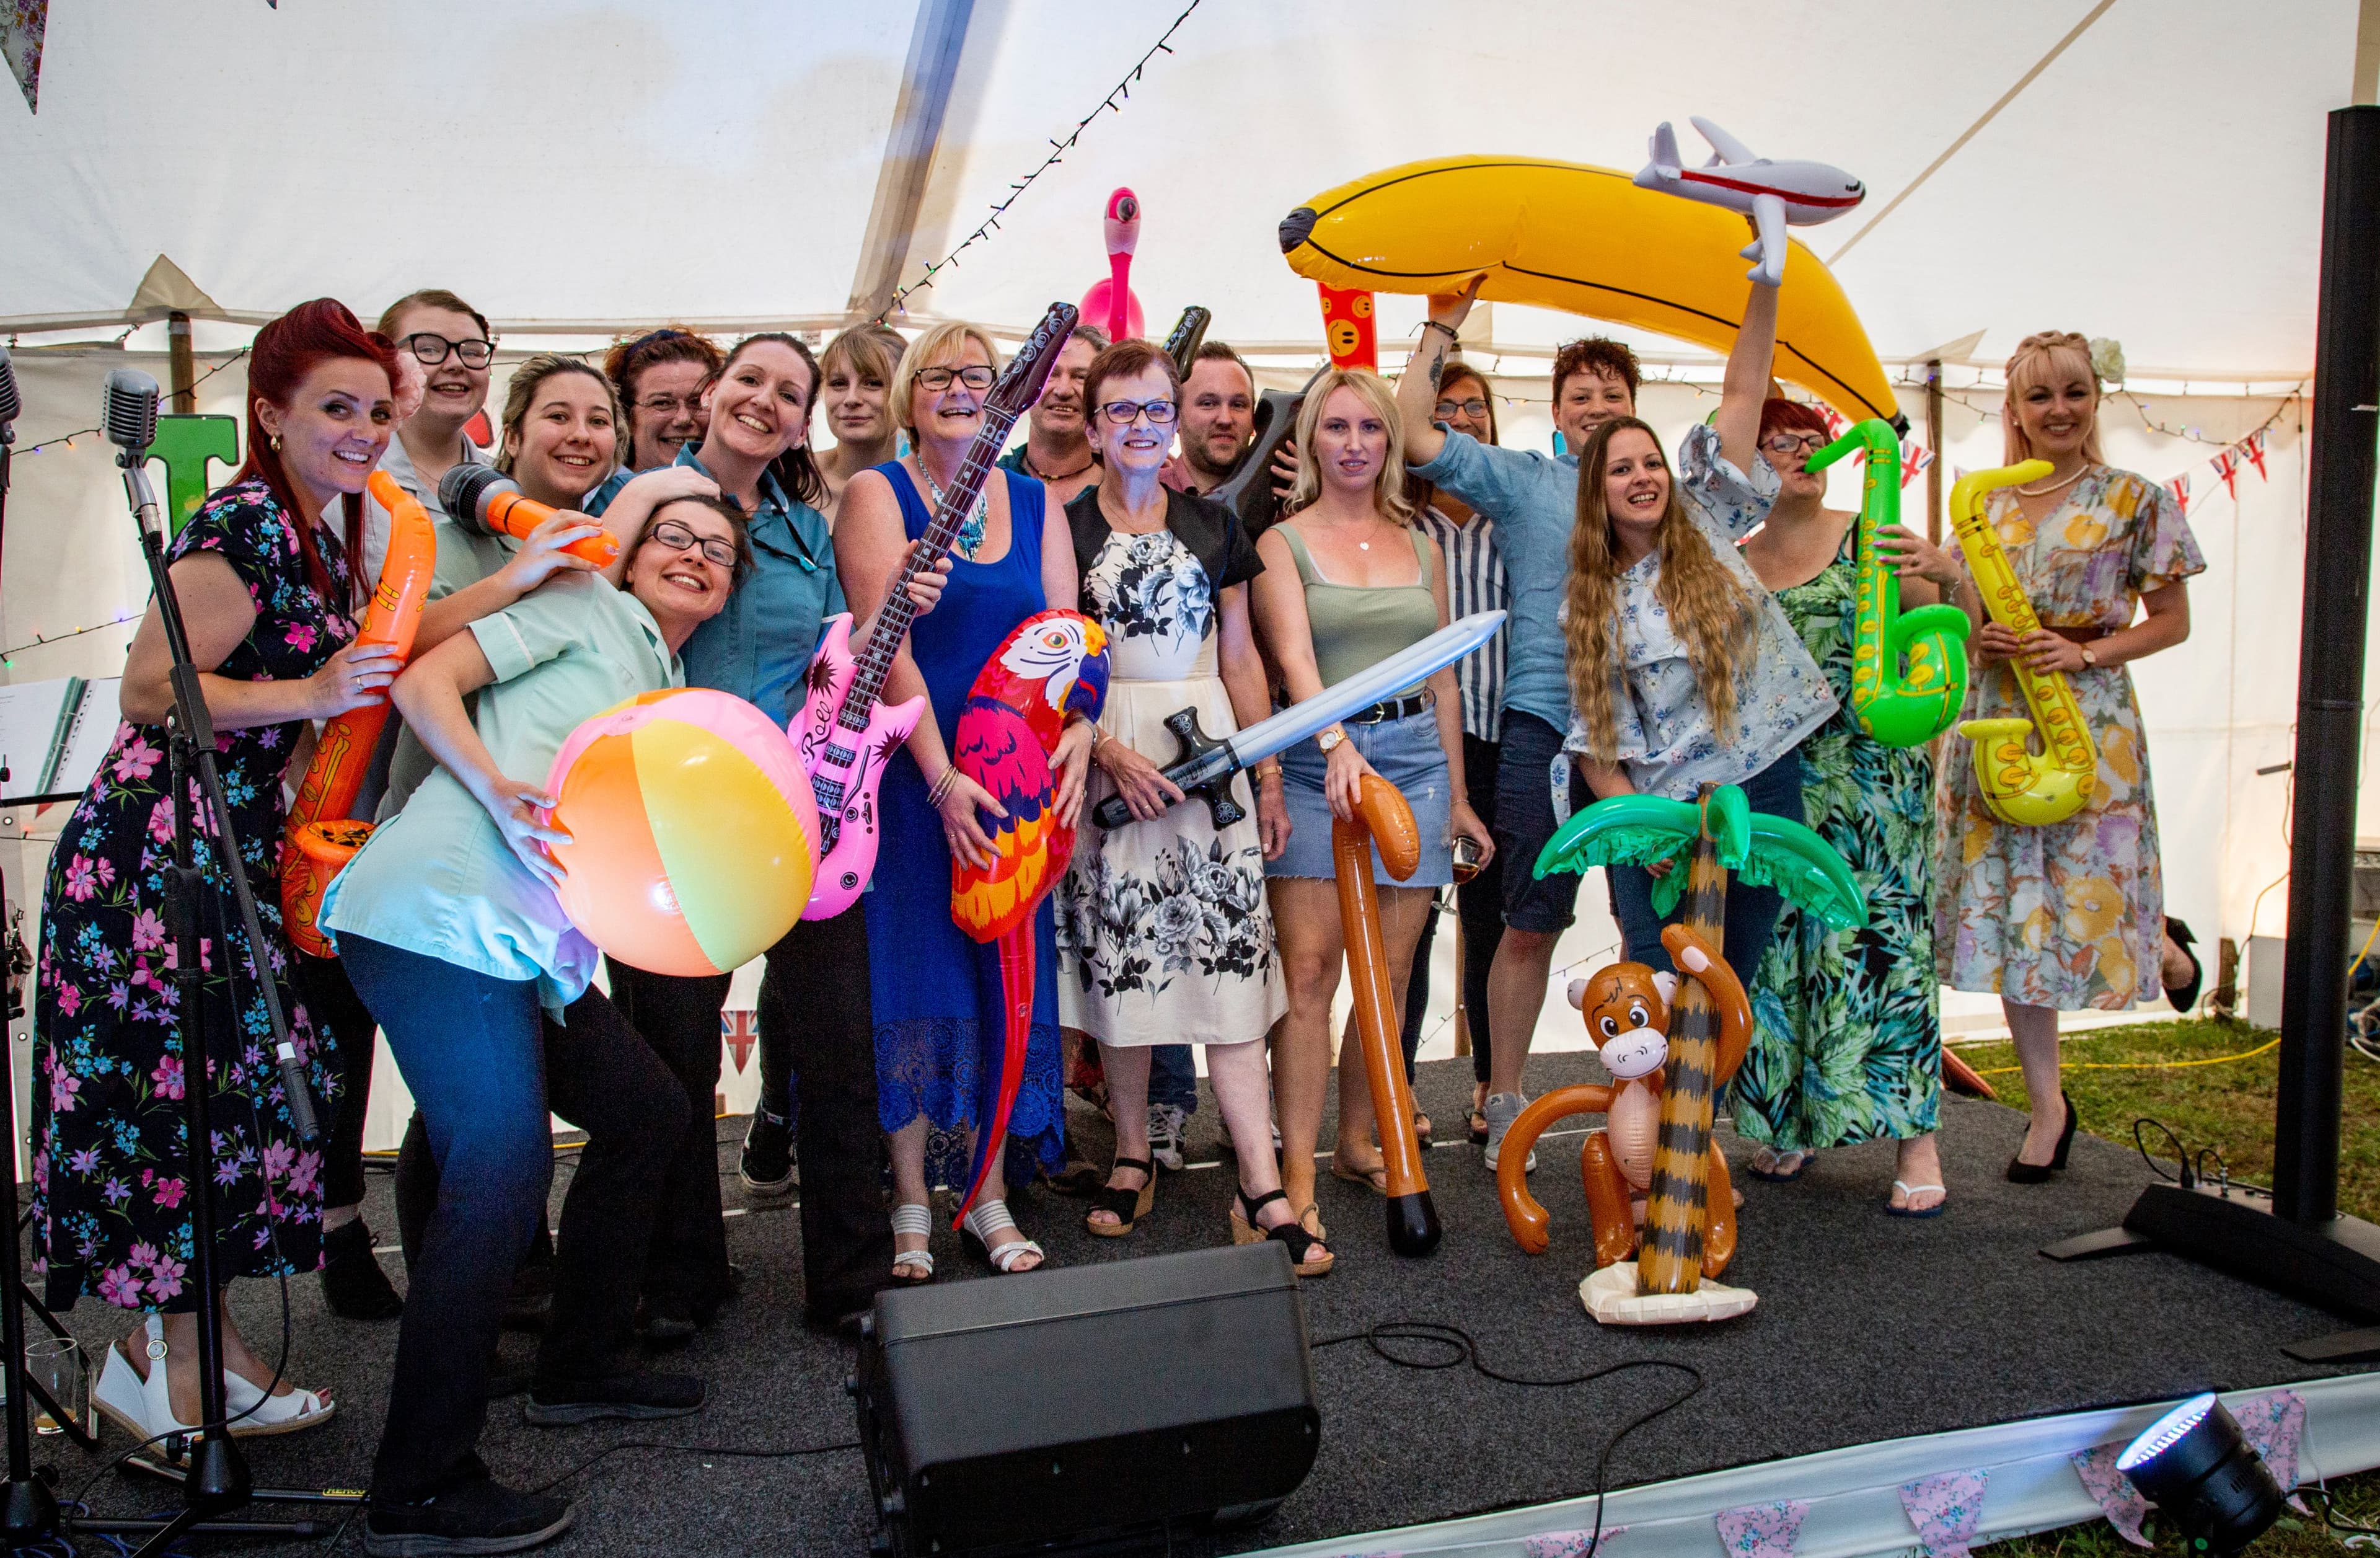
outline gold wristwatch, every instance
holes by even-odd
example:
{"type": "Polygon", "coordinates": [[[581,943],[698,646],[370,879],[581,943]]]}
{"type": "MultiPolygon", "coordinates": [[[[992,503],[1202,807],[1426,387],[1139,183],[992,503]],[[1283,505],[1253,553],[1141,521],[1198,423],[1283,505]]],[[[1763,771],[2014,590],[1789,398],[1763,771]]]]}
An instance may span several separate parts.
{"type": "Polygon", "coordinates": [[[1343,727],[1334,725],[1320,732],[1317,736],[1318,748],[1326,758],[1348,738],[1343,727]]]}

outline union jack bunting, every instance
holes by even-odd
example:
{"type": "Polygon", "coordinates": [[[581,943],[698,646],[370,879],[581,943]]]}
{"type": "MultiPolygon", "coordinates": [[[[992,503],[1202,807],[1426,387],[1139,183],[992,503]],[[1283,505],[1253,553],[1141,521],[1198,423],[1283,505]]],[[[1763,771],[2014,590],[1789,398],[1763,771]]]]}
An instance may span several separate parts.
{"type": "Polygon", "coordinates": [[[2267,450],[2267,430],[2260,429],[2253,432],[2239,446],[2243,452],[2245,456],[2254,467],[2260,479],[2269,480],[2269,475],[2264,463],[2267,450]]]}
{"type": "Polygon", "coordinates": [[[2174,498],[2179,511],[2182,516],[2187,517],[2190,501],[2191,482],[2187,473],[2176,477],[2165,484],[2167,490],[2174,498]]]}
{"type": "Polygon", "coordinates": [[[722,1036],[733,1058],[735,1071],[742,1072],[757,1041],[757,1012],[751,1009],[722,1010],[721,1017],[722,1036]]]}
{"type": "Polygon", "coordinates": [[[2226,487],[2228,494],[2236,502],[2237,494],[2236,480],[2240,470],[2240,445],[2221,450],[2211,461],[2214,470],[2226,487]]]}

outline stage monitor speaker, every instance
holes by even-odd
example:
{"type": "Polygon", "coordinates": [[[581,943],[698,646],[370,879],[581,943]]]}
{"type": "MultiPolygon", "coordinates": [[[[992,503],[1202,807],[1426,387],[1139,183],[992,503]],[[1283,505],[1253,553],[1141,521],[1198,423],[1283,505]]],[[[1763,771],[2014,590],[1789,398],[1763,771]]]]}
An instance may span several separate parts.
{"type": "Polygon", "coordinates": [[[1283,1246],[1269,1242],[881,1293],[864,1328],[857,1371],[849,1382],[880,1522],[873,1551],[919,1558],[965,1554],[1164,1552],[1169,1534],[1201,1523],[1258,1520],[1303,1482],[1318,1453],[1319,1428],[1302,1296],[1283,1246]]]}

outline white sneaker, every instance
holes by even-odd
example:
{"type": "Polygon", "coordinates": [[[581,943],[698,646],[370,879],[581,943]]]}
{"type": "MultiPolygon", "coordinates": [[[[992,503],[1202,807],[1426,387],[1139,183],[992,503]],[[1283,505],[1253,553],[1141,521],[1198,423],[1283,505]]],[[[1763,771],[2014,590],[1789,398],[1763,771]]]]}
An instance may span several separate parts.
{"type": "MultiPolygon", "coordinates": [[[[1493,1172],[1499,1167],[1500,1147],[1505,1136],[1524,1107],[1526,1101],[1522,1094],[1489,1094],[1482,1111],[1487,1122],[1488,1138],[1484,1149],[1485,1165],[1493,1172]]],[[[1532,1149],[1525,1164],[1525,1172],[1533,1172],[1537,1165],[1536,1153],[1532,1149]]]]}
{"type": "Polygon", "coordinates": [[[1151,1159],[1159,1167],[1174,1172],[1182,1171],[1184,1162],[1183,1148],[1186,1116],[1180,1107],[1169,1104],[1151,1103],[1148,1107],[1148,1131],[1151,1159]]]}

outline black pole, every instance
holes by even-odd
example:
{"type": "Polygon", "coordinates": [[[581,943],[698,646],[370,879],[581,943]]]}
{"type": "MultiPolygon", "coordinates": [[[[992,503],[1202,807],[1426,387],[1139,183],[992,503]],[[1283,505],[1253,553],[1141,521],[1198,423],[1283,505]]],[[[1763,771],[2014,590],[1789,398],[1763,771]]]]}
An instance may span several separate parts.
{"type": "Polygon", "coordinates": [[[2281,1218],[2311,1230],[2336,1219],[2353,857],[2375,474],[2375,409],[2380,409],[2380,106],[2360,105],[2333,111],[2329,119],[2311,445],[2289,910],[2276,1115],[2275,1211],[2281,1218]]]}
{"type": "Polygon", "coordinates": [[[56,1533],[58,1506],[50,1487],[34,1476],[30,1461],[30,1399],[24,1370],[25,1325],[17,1293],[21,1277],[21,1257],[16,1214],[18,1187],[15,1161],[17,1143],[12,1061],[0,1044],[0,1118],[7,1121],[8,1138],[0,1144],[0,1207],[6,1210],[5,1237],[0,1237],[0,1346],[6,1350],[0,1376],[6,1383],[6,1481],[0,1492],[0,1539],[12,1550],[24,1548],[56,1533]]]}

